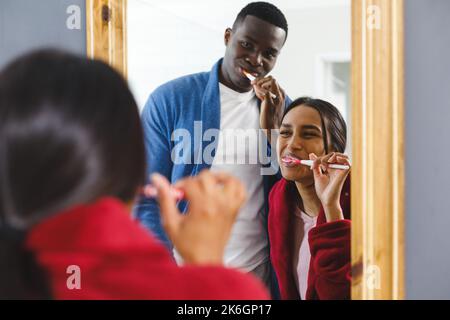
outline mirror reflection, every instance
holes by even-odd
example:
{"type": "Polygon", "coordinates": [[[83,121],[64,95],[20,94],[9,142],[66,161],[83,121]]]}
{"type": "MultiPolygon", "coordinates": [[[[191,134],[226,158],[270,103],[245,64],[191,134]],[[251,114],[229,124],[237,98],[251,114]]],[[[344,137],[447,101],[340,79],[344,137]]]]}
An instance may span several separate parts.
{"type": "MultiPolygon", "coordinates": [[[[148,174],[159,173],[172,183],[194,176],[202,177],[201,170],[208,169],[208,176],[223,172],[239,178],[247,197],[241,203],[229,236],[215,252],[226,266],[236,268],[258,277],[273,296],[288,299],[350,299],[350,202],[349,178],[351,142],[350,103],[350,80],[351,38],[350,1],[274,1],[270,4],[240,1],[214,2],[204,0],[190,1],[129,0],[127,10],[128,80],[139,104],[146,142],[148,174]],[[318,267],[330,259],[337,270],[318,267]],[[328,281],[317,281],[318,276],[328,281]]],[[[136,217],[170,249],[179,265],[186,263],[192,250],[176,231],[162,227],[161,216],[156,199],[141,199],[135,209],[136,217]]],[[[177,207],[180,212],[191,214],[198,203],[208,204],[208,196],[185,195],[184,200],[177,207]]]]}

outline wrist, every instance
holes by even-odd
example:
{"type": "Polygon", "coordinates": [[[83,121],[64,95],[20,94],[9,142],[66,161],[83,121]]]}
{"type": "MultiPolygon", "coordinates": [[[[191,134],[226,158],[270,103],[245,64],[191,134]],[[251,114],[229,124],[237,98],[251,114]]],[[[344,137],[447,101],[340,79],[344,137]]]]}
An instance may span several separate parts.
{"type": "Polygon", "coordinates": [[[344,218],[343,213],[340,204],[333,204],[329,205],[325,205],[323,206],[327,222],[331,222],[341,220],[345,219],[344,218]]]}

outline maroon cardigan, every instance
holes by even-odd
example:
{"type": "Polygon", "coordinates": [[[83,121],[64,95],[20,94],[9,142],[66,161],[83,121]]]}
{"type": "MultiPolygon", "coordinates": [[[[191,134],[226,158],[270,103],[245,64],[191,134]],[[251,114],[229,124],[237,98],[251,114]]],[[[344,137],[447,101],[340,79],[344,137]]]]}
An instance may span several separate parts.
{"type": "Polygon", "coordinates": [[[270,299],[262,283],[252,275],[215,265],[207,266],[187,265],[183,267],[178,267],[165,247],[135,221],[131,219],[130,215],[123,203],[113,198],[103,198],[95,203],[76,207],[50,217],[33,228],[27,237],[27,247],[34,253],[39,265],[46,271],[54,299],[180,299],[184,300],[197,299],[270,299]],[[66,269],[72,265],[79,266],[81,271],[81,289],[69,289],[67,285],[71,275],[66,269]]]}
{"type": "MultiPolygon", "coordinates": [[[[321,210],[318,217],[316,226],[309,231],[309,241],[311,256],[308,279],[308,286],[305,299],[350,299],[351,269],[351,248],[350,244],[351,234],[350,207],[350,178],[347,178],[342,191],[340,200],[344,215],[344,220],[327,223],[323,208],[321,210]]],[[[296,271],[293,267],[294,223],[295,198],[298,194],[295,183],[282,179],[274,185],[269,196],[269,238],[271,249],[271,260],[278,280],[280,292],[282,299],[300,299],[294,276],[296,271]]]]}

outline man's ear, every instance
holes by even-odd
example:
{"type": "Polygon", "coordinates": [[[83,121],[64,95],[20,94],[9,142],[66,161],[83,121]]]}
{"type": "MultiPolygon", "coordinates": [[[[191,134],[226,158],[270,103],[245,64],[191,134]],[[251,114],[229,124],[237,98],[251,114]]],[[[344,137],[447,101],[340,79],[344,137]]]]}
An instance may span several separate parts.
{"type": "Polygon", "coordinates": [[[227,28],[225,31],[224,38],[224,42],[225,46],[227,46],[232,34],[232,30],[231,28],[227,28]]]}

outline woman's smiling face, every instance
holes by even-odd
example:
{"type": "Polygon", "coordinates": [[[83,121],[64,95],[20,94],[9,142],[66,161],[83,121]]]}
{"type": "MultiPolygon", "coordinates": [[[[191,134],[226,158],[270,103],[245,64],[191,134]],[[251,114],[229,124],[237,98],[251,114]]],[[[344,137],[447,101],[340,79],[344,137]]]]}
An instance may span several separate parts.
{"type": "Polygon", "coordinates": [[[281,124],[279,136],[277,142],[277,153],[282,175],[286,180],[297,181],[306,183],[313,180],[313,174],[308,166],[284,163],[282,159],[286,157],[291,157],[303,160],[309,159],[309,154],[313,153],[320,156],[325,154],[325,148],[324,144],[322,124],[320,115],[318,111],[306,105],[300,105],[290,110],[285,116],[281,124]]]}

